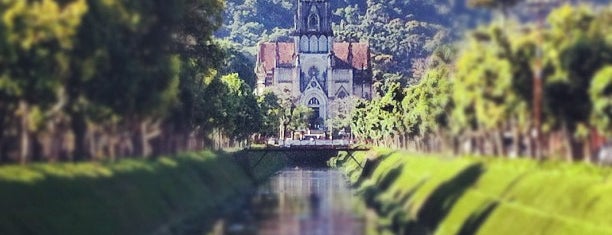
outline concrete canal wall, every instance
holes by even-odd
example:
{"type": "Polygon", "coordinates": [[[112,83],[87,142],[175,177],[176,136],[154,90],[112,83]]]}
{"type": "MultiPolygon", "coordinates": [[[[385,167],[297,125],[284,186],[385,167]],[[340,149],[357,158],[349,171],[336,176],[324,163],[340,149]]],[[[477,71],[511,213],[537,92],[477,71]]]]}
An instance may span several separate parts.
{"type": "Polygon", "coordinates": [[[153,160],[123,160],[117,163],[35,164],[24,166],[0,166],[0,234],[6,235],[21,234],[69,235],[74,234],[102,235],[115,234],[152,234],[162,227],[180,223],[182,219],[204,211],[210,211],[210,215],[214,216],[217,207],[250,190],[259,182],[263,181],[280,169],[285,166],[285,159],[269,157],[260,160],[246,153],[231,153],[200,152],[183,154],[170,158],[160,158],[153,160]]]}
{"type": "Polygon", "coordinates": [[[365,153],[354,153],[355,159],[365,164],[362,169],[352,158],[343,153],[330,161],[331,165],[341,167],[358,190],[361,197],[378,215],[377,230],[390,232],[394,234],[494,234],[498,235],[533,234],[612,234],[612,217],[608,215],[612,208],[612,183],[609,177],[612,172],[609,168],[604,168],[582,164],[555,163],[549,162],[542,163],[530,160],[467,157],[453,158],[441,156],[426,156],[382,149],[365,153]]]}

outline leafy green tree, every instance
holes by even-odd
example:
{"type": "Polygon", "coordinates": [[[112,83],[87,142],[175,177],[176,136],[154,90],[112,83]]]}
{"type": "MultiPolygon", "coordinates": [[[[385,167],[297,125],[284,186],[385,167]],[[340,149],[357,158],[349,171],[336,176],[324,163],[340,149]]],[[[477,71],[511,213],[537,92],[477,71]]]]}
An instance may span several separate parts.
{"type": "Polygon", "coordinates": [[[256,98],[248,85],[238,77],[238,74],[229,74],[231,75],[226,75],[221,78],[224,83],[228,88],[228,92],[225,96],[224,114],[227,121],[224,126],[226,133],[237,140],[247,140],[254,133],[260,129],[261,119],[256,98]]]}
{"type": "Polygon", "coordinates": [[[25,162],[31,155],[31,147],[33,143],[30,136],[37,126],[34,119],[43,120],[33,116],[44,117],[53,116],[57,109],[62,103],[62,91],[61,86],[69,71],[69,54],[75,43],[74,36],[82,21],[82,17],[87,10],[86,1],[80,0],[59,2],[50,0],[39,2],[11,0],[0,2],[0,15],[2,19],[0,23],[0,101],[0,122],[2,126],[0,136],[1,155],[6,156],[7,145],[4,144],[13,130],[19,133],[17,137],[20,148],[19,155],[21,162],[25,162]]]}
{"type": "Polygon", "coordinates": [[[258,97],[258,105],[260,109],[262,116],[262,125],[259,131],[260,134],[265,137],[269,137],[277,135],[279,131],[281,115],[283,111],[278,96],[272,92],[269,91],[258,97]]]}
{"type": "Polygon", "coordinates": [[[452,85],[450,79],[450,72],[446,65],[441,65],[428,70],[419,84],[409,87],[406,91],[407,94],[402,103],[404,110],[403,120],[408,129],[408,133],[424,137],[434,134],[442,137],[442,131],[450,126],[448,120],[452,106],[451,98],[452,90],[452,85]]]}
{"type": "Polygon", "coordinates": [[[309,128],[310,119],[313,115],[313,110],[305,106],[297,103],[297,98],[291,96],[288,91],[273,91],[278,97],[279,102],[280,106],[280,117],[279,138],[283,139],[286,138],[291,138],[290,132],[304,130],[309,128]]]}
{"type": "Polygon", "coordinates": [[[492,137],[497,140],[498,148],[501,148],[498,136],[502,130],[502,127],[513,111],[514,103],[518,102],[517,95],[512,89],[512,65],[508,59],[501,57],[502,53],[499,46],[501,40],[505,40],[503,34],[499,28],[493,28],[488,37],[481,39],[473,38],[459,57],[457,61],[457,72],[455,76],[453,99],[457,107],[457,112],[454,113],[459,126],[470,127],[470,124],[475,124],[476,130],[480,131],[481,138],[488,139],[492,137]],[[497,133],[495,136],[488,137],[481,131],[497,133]],[[476,50],[483,47],[489,48],[487,50],[481,51],[476,50]]]}
{"type": "Polygon", "coordinates": [[[239,48],[228,41],[216,41],[217,44],[219,44],[220,48],[223,52],[224,56],[223,66],[219,72],[221,74],[226,74],[237,73],[241,79],[243,79],[250,88],[255,88],[257,78],[254,69],[255,65],[254,58],[247,53],[240,51],[239,48]]]}
{"type": "MultiPolygon", "coordinates": [[[[306,129],[310,128],[311,118],[313,117],[314,113],[312,109],[303,105],[298,105],[285,111],[290,111],[287,114],[289,118],[285,120],[290,120],[287,125],[287,129],[289,132],[294,131],[306,130],[306,129]]],[[[289,136],[285,136],[286,138],[289,136]]]]}
{"type": "Polygon", "coordinates": [[[356,103],[358,98],[353,96],[349,96],[342,99],[338,99],[331,101],[329,107],[330,119],[327,126],[333,128],[334,133],[335,133],[341,130],[345,130],[348,134],[350,132],[351,122],[351,114],[356,103]]]}
{"type": "Polygon", "coordinates": [[[225,87],[220,79],[218,74],[228,74],[234,71],[223,66],[226,61],[223,46],[212,40],[213,33],[222,25],[223,1],[213,0],[197,0],[184,3],[187,9],[178,26],[174,31],[175,39],[172,44],[171,50],[180,56],[181,66],[179,77],[179,83],[178,100],[172,107],[164,123],[165,138],[161,138],[156,145],[166,145],[161,152],[172,152],[190,150],[189,139],[196,135],[199,143],[211,144],[211,133],[217,126],[222,119],[222,95],[226,92],[225,87]]]}
{"type": "Polygon", "coordinates": [[[593,79],[589,89],[590,98],[593,104],[593,109],[591,115],[591,121],[598,131],[612,138],[612,65],[608,65],[597,73],[593,79]]]}
{"type": "Polygon", "coordinates": [[[583,154],[580,142],[586,139],[590,127],[589,118],[594,108],[588,92],[595,73],[608,65],[612,64],[612,45],[609,39],[609,33],[612,29],[611,22],[612,11],[608,8],[595,14],[587,7],[574,7],[566,5],[552,11],[548,18],[550,29],[544,34],[547,40],[543,46],[548,75],[545,87],[545,106],[549,111],[554,124],[564,130],[570,149],[569,153],[575,159],[583,154]]]}
{"type": "Polygon", "coordinates": [[[400,83],[396,82],[389,82],[386,86],[382,96],[369,101],[358,101],[352,115],[351,129],[356,137],[366,142],[372,141],[376,144],[384,145],[399,144],[399,137],[407,130],[401,121],[402,107],[401,103],[405,96],[405,94],[402,89],[400,83]]]}
{"type": "Polygon", "coordinates": [[[173,54],[170,47],[174,41],[172,34],[179,28],[186,9],[182,2],[176,1],[171,4],[152,2],[145,4],[140,4],[134,1],[90,1],[88,13],[84,17],[77,36],[78,40],[71,55],[74,59],[71,64],[72,73],[66,84],[68,99],[67,112],[70,116],[75,137],[75,145],[74,158],[78,160],[90,156],[87,146],[87,107],[91,105],[98,105],[110,108],[115,113],[122,117],[123,124],[132,132],[133,155],[148,155],[146,124],[164,116],[168,108],[174,103],[179,81],[178,76],[180,65],[179,57],[173,54]],[[134,20],[137,14],[141,20],[134,20]],[[159,46],[166,45],[165,49],[159,46]]]}
{"type": "MultiPolygon", "coordinates": [[[[357,17],[359,20],[344,21],[334,27],[337,38],[343,41],[363,41],[369,43],[373,53],[374,73],[382,76],[385,74],[400,74],[406,78],[412,75],[411,71],[413,60],[426,57],[440,44],[445,40],[446,31],[442,25],[416,19],[407,13],[408,6],[415,3],[409,3],[373,1],[367,1],[367,6],[365,9],[365,14],[357,17]],[[352,25],[348,23],[355,21],[352,25]]],[[[355,10],[350,7],[344,11],[338,10],[336,14],[344,14],[348,17],[354,19],[355,10]]]]}

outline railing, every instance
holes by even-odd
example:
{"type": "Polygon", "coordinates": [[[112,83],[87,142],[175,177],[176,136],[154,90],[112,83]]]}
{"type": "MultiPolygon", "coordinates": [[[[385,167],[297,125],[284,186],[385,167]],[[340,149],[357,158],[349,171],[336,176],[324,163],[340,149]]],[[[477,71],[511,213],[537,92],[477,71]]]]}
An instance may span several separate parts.
{"type": "Polygon", "coordinates": [[[280,141],[279,144],[281,147],[302,146],[349,146],[351,141],[347,140],[326,140],[314,139],[312,140],[288,140],[280,141]]]}

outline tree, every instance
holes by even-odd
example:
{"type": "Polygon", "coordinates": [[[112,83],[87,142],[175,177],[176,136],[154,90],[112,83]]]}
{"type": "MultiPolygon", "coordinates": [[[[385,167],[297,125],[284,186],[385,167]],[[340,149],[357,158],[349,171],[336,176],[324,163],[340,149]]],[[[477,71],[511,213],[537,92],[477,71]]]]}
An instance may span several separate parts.
{"type": "Polygon", "coordinates": [[[277,135],[279,128],[281,119],[282,109],[279,98],[273,92],[267,91],[262,95],[258,97],[258,105],[261,111],[262,117],[262,124],[260,130],[258,131],[261,135],[265,137],[269,137],[277,135]]]}
{"type": "Polygon", "coordinates": [[[132,1],[118,2],[111,4],[107,1],[91,1],[89,10],[83,20],[83,26],[78,29],[78,40],[72,53],[71,74],[66,84],[68,95],[66,111],[70,115],[72,127],[75,137],[75,145],[74,158],[78,160],[89,157],[91,153],[87,150],[87,124],[90,114],[87,113],[87,107],[93,105],[107,107],[122,118],[122,124],[130,130],[133,155],[150,155],[147,142],[151,137],[147,132],[148,127],[164,116],[167,110],[175,101],[179,81],[178,76],[180,65],[179,57],[173,54],[171,46],[174,41],[173,34],[180,26],[186,10],[184,2],[176,1],[170,5],[165,3],[153,2],[142,4],[132,1]],[[138,15],[142,20],[133,20],[133,15],[138,15]]]}
{"type": "MultiPolygon", "coordinates": [[[[357,20],[346,21],[333,27],[337,38],[344,41],[361,41],[369,43],[373,53],[373,62],[374,73],[381,77],[397,74],[401,75],[402,79],[406,79],[412,75],[413,60],[427,57],[432,51],[446,39],[446,31],[443,26],[419,18],[415,18],[412,10],[408,13],[408,9],[413,9],[417,3],[413,2],[406,3],[397,1],[396,2],[367,1],[367,6],[364,14],[359,16],[357,20]]],[[[355,11],[352,6],[343,10],[339,10],[335,13],[351,18],[355,18],[355,11]]]]}
{"type": "Polygon", "coordinates": [[[583,146],[588,146],[585,141],[590,129],[589,117],[593,109],[593,104],[588,92],[594,76],[599,70],[612,63],[612,45],[607,38],[611,28],[611,19],[612,11],[608,8],[595,14],[586,7],[574,7],[566,5],[553,11],[548,17],[551,26],[544,36],[548,39],[544,45],[545,65],[549,75],[546,79],[545,90],[545,105],[548,109],[554,125],[559,126],[565,133],[567,144],[570,148],[568,157],[576,159],[587,151],[583,146]]]}
{"type": "Polygon", "coordinates": [[[252,91],[245,82],[238,77],[238,74],[229,74],[231,75],[226,75],[221,78],[228,90],[224,98],[224,117],[226,121],[223,127],[228,135],[237,140],[247,140],[249,136],[260,129],[261,119],[256,99],[252,91]]]}
{"type": "Polygon", "coordinates": [[[289,120],[288,124],[286,124],[286,131],[292,132],[294,131],[305,130],[310,127],[311,118],[313,117],[313,110],[310,108],[303,105],[298,105],[288,109],[289,113],[287,113],[288,118],[284,120],[289,120]]]}
{"type": "Polygon", "coordinates": [[[220,48],[223,52],[224,56],[223,66],[221,67],[220,74],[226,74],[237,73],[240,78],[244,80],[247,85],[252,89],[256,87],[256,80],[257,78],[254,69],[255,65],[254,60],[250,55],[239,50],[237,46],[228,41],[216,41],[220,48]]]}
{"type": "Polygon", "coordinates": [[[590,98],[593,104],[593,109],[591,115],[591,122],[597,129],[601,133],[607,135],[607,137],[612,138],[612,66],[608,65],[597,73],[593,79],[589,91],[590,98]]]}
{"type": "Polygon", "coordinates": [[[35,119],[41,121],[55,115],[63,100],[61,85],[68,73],[69,53],[74,47],[75,42],[74,38],[76,30],[82,24],[82,17],[88,9],[85,0],[65,1],[61,2],[49,0],[40,2],[16,1],[10,1],[0,2],[0,15],[3,19],[0,25],[0,110],[2,129],[0,136],[0,155],[6,156],[7,140],[12,130],[18,132],[18,142],[20,147],[19,156],[21,162],[25,162],[31,155],[32,143],[31,132],[40,127],[40,123],[35,123],[35,119]]]}
{"type": "Polygon", "coordinates": [[[351,123],[351,113],[352,113],[358,98],[353,96],[349,96],[342,99],[336,99],[331,102],[329,106],[330,119],[328,122],[328,126],[333,128],[333,131],[338,131],[343,130],[350,133],[351,123]]]}
{"type": "MultiPolygon", "coordinates": [[[[441,64],[428,69],[419,84],[409,87],[406,91],[406,97],[402,100],[403,112],[403,116],[402,120],[407,131],[407,134],[413,137],[417,136],[426,141],[430,141],[432,135],[440,139],[444,138],[442,131],[449,128],[449,118],[452,107],[451,96],[453,90],[450,76],[449,65],[445,64],[441,64]]],[[[437,150],[441,150],[442,146],[438,146],[437,150]]],[[[427,145],[430,150],[432,146],[427,145]]]]}
{"type": "Polygon", "coordinates": [[[361,100],[357,102],[352,115],[351,129],[356,137],[366,142],[373,141],[377,144],[384,145],[399,144],[399,137],[407,130],[401,121],[401,116],[403,108],[401,103],[405,95],[399,82],[390,82],[382,89],[384,90],[380,97],[375,98],[370,101],[361,100]]]}
{"type": "Polygon", "coordinates": [[[303,105],[297,103],[297,98],[290,95],[288,90],[283,91],[273,91],[278,96],[281,109],[280,115],[279,138],[283,139],[291,137],[286,135],[293,131],[304,130],[308,128],[309,126],[310,117],[313,115],[313,110],[303,105]]]}
{"type": "MultiPolygon", "coordinates": [[[[452,127],[456,133],[462,132],[474,138],[471,142],[476,144],[480,152],[484,151],[485,140],[495,140],[496,144],[492,144],[498,151],[505,152],[505,148],[501,143],[501,132],[512,133],[513,154],[522,154],[521,146],[524,139],[530,137],[529,131],[533,124],[532,119],[533,72],[532,67],[536,57],[538,33],[530,27],[522,26],[512,23],[506,23],[502,26],[495,24],[473,31],[470,36],[469,44],[460,55],[456,62],[455,103],[456,107],[453,111],[452,127]],[[488,48],[478,52],[477,48],[488,48]],[[487,135],[491,137],[483,139],[483,135],[487,135]]],[[[528,146],[534,151],[533,139],[528,146]]],[[[488,147],[489,151],[494,147],[488,147]]]]}

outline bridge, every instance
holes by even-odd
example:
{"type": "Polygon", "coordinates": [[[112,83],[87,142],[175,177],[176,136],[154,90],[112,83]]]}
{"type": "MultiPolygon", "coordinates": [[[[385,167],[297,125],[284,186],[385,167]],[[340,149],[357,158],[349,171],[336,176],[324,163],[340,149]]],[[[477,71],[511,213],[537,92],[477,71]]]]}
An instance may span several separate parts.
{"type": "Polygon", "coordinates": [[[253,167],[255,167],[270,153],[282,153],[302,155],[307,155],[305,156],[295,156],[285,155],[287,157],[295,162],[299,162],[301,160],[309,160],[307,159],[297,159],[300,158],[312,158],[314,157],[308,155],[319,153],[320,154],[313,158],[321,159],[326,159],[328,160],[339,152],[346,152],[348,156],[362,168],[363,168],[362,163],[357,160],[352,153],[359,152],[365,152],[370,150],[370,147],[356,146],[351,146],[348,141],[342,140],[301,140],[303,141],[295,140],[289,141],[277,146],[269,146],[262,148],[246,148],[243,150],[250,152],[257,152],[262,154],[253,167]]]}

